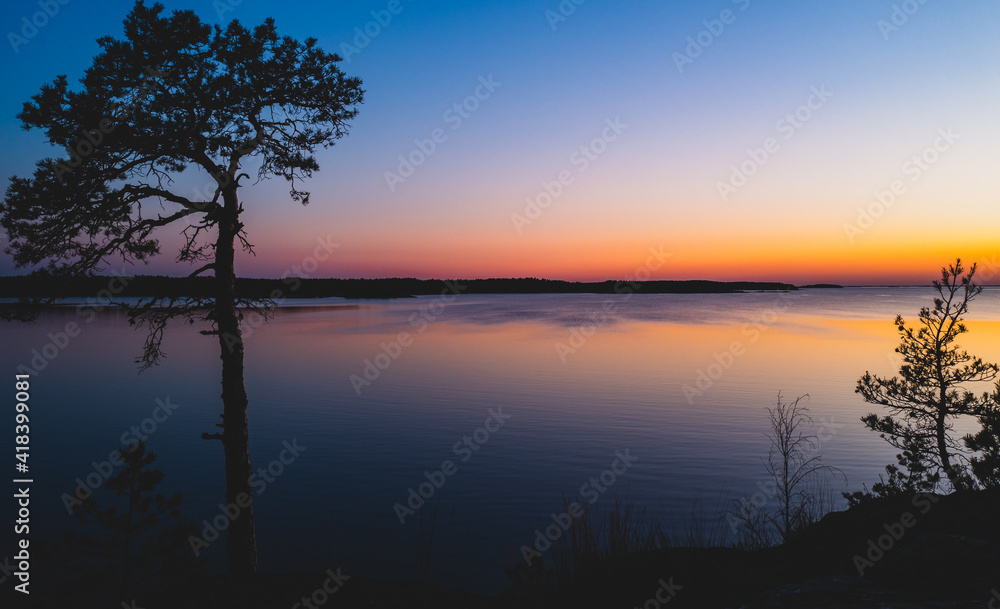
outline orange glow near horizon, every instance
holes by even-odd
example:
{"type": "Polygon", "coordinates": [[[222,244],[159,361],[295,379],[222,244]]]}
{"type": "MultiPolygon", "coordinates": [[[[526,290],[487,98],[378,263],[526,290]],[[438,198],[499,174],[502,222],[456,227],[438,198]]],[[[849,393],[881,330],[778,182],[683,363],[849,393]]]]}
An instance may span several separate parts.
{"type": "Polygon", "coordinates": [[[941,267],[960,257],[967,266],[978,261],[980,283],[1000,285],[1000,269],[987,239],[911,237],[913,241],[893,237],[849,243],[844,234],[809,235],[801,234],[760,242],[756,237],[719,235],[707,240],[690,235],[664,233],[663,238],[585,235],[527,236],[513,243],[502,235],[381,233],[377,240],[359,232],[337,231],[346,238],[330,239],[340,245],[311,271],[301,265],[314,255],[322,237],[259,244],[253,272],[238,269],[243,276],[277,276],[292,274],[314,277],[389,277],[454,278],[535,277],[573,281],[597,281],[647,277],[651,280],[775,281],[802,284],[827,282],[851,285],[926,285],[939,276],[941,267]]]}
{"type": "MultiPolygon", "coordinates": [[[[999,39],[988,25],[1000,22],[1000,3],[938,3],[889,41],[874,25],[887,18],[883,3],[831,3],[756,14],[682,70],[672,55],[700,30],[713,10],[691,2],[591,6],[552,33],[541,13],[521,3],[489,3],[471,12],[455,2],[412,15],[413,25],[396,31],[340,67],[364,82],[365,102],[335,145],[314,150],[318,168],[293,186],[311,193],[309,206],[292,199],[285,179],[243,180],[239,193],[243,223],[256,254],[241,253],[236,271],[243,277],[471,278],[528,277],[597,282],[642,275],[650,248],[674,254],[650,279],[832,283],[847,285],[926,285],[959,256],[966,262],[997,260],[1000,217],[994,171],[1000,119],[995,107],[1000,81],[992,77],[999,39]],[[458,122],[448,110],[469,97],[487,76],[497,84],[458,122]],[[318,238],[341,244],[327,257],[313,260],[318,238]],[[501,31],[481,17],[494,11],[512,21],[501,31]],[[445,137],[429,148],[427,137],[439,130],[445,137]]],[[[114,0],[111,8],[46,26],[50,41],[62,40],[81,53],[41,53],[42,45],[9,65],[8,87],[1,91],[9,142],[1,153],[9,175],[32,176],[36,161],[58,152],[37,129],[22,130],[16,116],[42,83],[62,73],[73,83],[83,74],[95,37],[120,32],[120,19],[134,2],[114,0]]],[[[255,18],[275,17],[293,38],[315,37],[325,50],[338,50],[371,15],[351,3],[330,3],[305,13],[289,3],[256,3],[255,18]]],[[[197,267],[175,263],[182,241],[174,224],[161,230],[162,256],[129,272],[183,276],[197,267]]],[[[213,178],[194,162],[186,173],[172,172],[174,195],[203,197],[213,178]]],[[[0,274],[28,273],[9,256],[0,255],[0,274]]],[[[261,157],[244,157],[240,171],[257,176],[261,157]]],[[[144,214],[161,205],[176,212],[178,204],[150,200],[144,214]]],[[[991,269],[980,280],[1000,284],[1000,269],[991,269]]],[[[220,18],[203,2],[207,23],[220,18]]],[[[123,264],[114,257],[107,270],[120,271],[123,264]]]]}

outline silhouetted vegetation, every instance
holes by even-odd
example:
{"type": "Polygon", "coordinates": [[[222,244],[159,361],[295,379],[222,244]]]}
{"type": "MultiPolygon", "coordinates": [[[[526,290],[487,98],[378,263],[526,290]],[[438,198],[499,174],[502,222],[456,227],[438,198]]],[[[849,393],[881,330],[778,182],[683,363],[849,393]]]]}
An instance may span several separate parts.
{"type": "MultiPolygon", "coordinates": [[[[969,434],[964,439],[967,448],[978,453],[970,458],[970,465],[973,475],[984,488],[995,488],[1000,487],[1000,405],[995,403],[986,407],[978,419],[983,427],[975,434],[969,434]]],[[[1000,396],[1000,386],[996,392],[1000,396]]]]}
{"type": "MultiPolygon", "coordinates": [[[[644,552],[653,551],[666,546],[666,538],[662,529],[647,518],[646,509],[618,496],[610,509],[602,510],[588,506],[580,506],[580,515],[572,520],[570,525],[547,551],[545,556],[534,554],[526,561],[519,558],[506,570],[509,582],[507,595],[522,602],[549,603],[555,606],[576,602],[576,596],[571,592],[578,581],[601,577],[607,564],[644,552]]],[[[564,515],[571,512],[571,501],[563,496],[564,515]]]]}
{"type": "Polygon", "coordinates": [[[772,505],[758,506],[745,499],[738,501],[727,518],[734,523],[738,533],[738,543],[745,548],[763,548],[779,543],[786,543],[801,531],[824,516],[833,506],[827,495],[824,474],[834,474],[846,479],[840,469],[822,463],[822,456],[819,452],[821,440],[817,434],[812,433],[813,421],[805,402],[810,396],[801,396],[790,402],[783,401],[779,392],[776,406],[768,409],[771,430],[767,435],[771,445],[767,459],[763,463],[770,479],[767,488],[771,489],[772,505]]]}
{"type": "MultiPolygon", "coordinates": [[[[858,381],[856,392],[862,395],[866,402],[885,406],[891,414],[884,416],[870,414],[862,418],[865,425],[902,452],[897,455],[898,464],[885,467],[890,479],[874,484],[872,491],[879,495],[933,491],[938,487],[943,474],[955,490],[968,490],[976,485],[961,445],[951,432],[954,420],[963,416],[981,417],[995,414],[1000,388],[993,394],[975,394],[964,387],[965,383],[993,381],[1000,371],[996,364],[986,362],[959,349],[955,342],[967,329],[963,321],[971,302],[983,289],[973,282],[976,264],[966,273],[959,259],[955,264],[942,269],[941,280],[932,283],[939,296],[933,300],[933,309],[926,307],[920,309],[918,327],[908,326],[900,315],[894,321],[901,336],[901,344],[895,349],[903,358],[898,377],[887,379],[867,373],[858,381]]],[[[978,475],[990,480],[989,463],[995,463],[990,456],[990,433],[995,433],[995,425],[986,425],[986,432],[978,439],[973,439],[969,448],[981,446],[989,453],[977,462],[978,475]]],[[[846,496],[854,503],[865,499],[866,491],[846,496]]]]}
{"type": "MultiPolygon", "coordinates": [[[[798,289],[790,284],[767,282],[656,281],[633,283],[609,281],[601,282],[571,282],[531,278],[455,280],[423,280],[411,278],[362,279],[306,279],[290,277],[283,279],[235,279],[237,292],[247,298],[277,300],[287,299],[333,297],[356,298],[400,298],[447,293],[476,294],[552,293],[559,294],[623,294],[634,293],[645,294],[734,293],[746,291],[785,291],[798,289]]],[[[45,274],[0,278],[0,297],[58,298],[91,298],[107,302],[108,286],[112,281],[115,288],[114,297],[151,297],[156,299],[189,297],[211,299],[215,289],[214,279],[206,277],[187,277],[139,276],[122,278],[110,277],[57,277],[45,274]]]]}
{"type": "Polygon", "coordinates": [[[788,403],[779,396],[776,407],[769,408],[771,449],[763,463],[773,483],[770,503],[743,512],[745,529],[734,539],[717,528],[724,515],[700,512],[682,531],[669,534],[644,518],[642,508],[620,500],[604,514],[590,512],[579,517],[544,557],[520,560],[508,569],[509,586],[501,596],[512,607],[546,608],[577,607],[807,607],[880,606],[888,601],[907,606],[981,606],[1000,569],[1000,555],[990,549],[1000,542],[1000,522],[994,517],[1000,507],[1000,489],[941,495],[897,489],[892,494],[872,495],[841,512],[828,512],[833,503],[816,492],[825,473],[843,474],[819,462],[820,435],[811,433],[813,423],[802,397],[788,403]]]}
{"type": "MultiPolygon", "coordinates": [[[[0,206],[0,224],[9,236],[8,252],[19,269],[45,265],[46,274],[35,279],[70,283],[104,270],[112,260],[144,263],[159,253],[158,231],[171,225],[184,236],[177,262],[198,266],[189,276],[210,272],[215,276],[199,283],[199,290],[169,294],[154,288],[151,299],[129,307],[130,322],[149,331],[139,362],[143,369],[159,363],[164,328],[171,318],[206,321],[212,328],[202,333],[217,336],[222,362],[222,433],[209,436],[222,441],[225,461],[227,504],[249,496],[251,503],[234,518],[226,535],[230,571],[250,576],[258,571],[244,379],[244,353],[239,310],[254,309],[267,318],[272,302],[267,294],[246,295],[238,293],[234,268],[237,245],[253,253],[242,219],[244,207],[239,195],[244,166],[256,165],[258,180],[278,176],[289,182],[291,199],[307,205],[311,194],[299,188],[319,167],[314,154],[344,136],[364,97],[360,79],[346,76],[339,68],[340,56],[323,51],[312,37],[303,42],[278,34],[273,18],[250,30],[234,19],[224,28],[203,23],[194,10],[178,10],[164,18],[165,6],[138,1],[124,20],[124,39],[105,36],[96,41],[101,49],[81,79],[82,90],[72,91],[67,76],[59,76],[25,104],[18,117],[25,129],[43,129],[48,143],[66,152],[67,158],[38,160],[31,178],[13,177],[0,206]],[[190,173],[197,173],[206,185],[189,197],[190,173]]],[[[10,318],[27,319],[31,310],[23,306],[7,312],[10,318]]],[[[35,298],[54,295],[34,293],[35,298]]]]}
{"type": "Polygon", "coordinates": [[[138,598],[152,599],[165,588],[179,584],[200,570],[205,559],[198,559],[190,552],[187,537],[198,532],[194,523],[179,516],[183,497],[179,492],[169,497],[155,491],[166,475],[161,470],[150,468],[157,456],[140,443],[118,449],[117,455],[123,464],[120,471],[107,479],[102,487],[77,504],[71,506],[73,515],[81,522],[98,527],[98,531],[67,531],[56,541],[43,541],[40,552],[46,575],[50,580],[46,586],[87,592],[93,600],[102,599],[115,604],[138,598]]]}

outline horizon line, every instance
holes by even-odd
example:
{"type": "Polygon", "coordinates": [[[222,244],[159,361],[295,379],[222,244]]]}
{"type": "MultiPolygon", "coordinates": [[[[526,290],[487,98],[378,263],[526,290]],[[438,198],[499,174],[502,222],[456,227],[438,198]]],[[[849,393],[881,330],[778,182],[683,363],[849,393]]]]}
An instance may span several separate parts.
{"type": "MultiPolygon", "coordinates": [[[[841,288],[887,288],[934,287],[929,283],[914,284],[910,283],[860,283],[843,284],[826,281],[817,281],[801,283],[773,280],[757,280],[679,279],[649,279],[637,281],[633,278],[590,280],[558,279],[532,276],[510,277],[441,277],[421,278],[412,276],[360,277],[313,277],[294,275],[288,275],[280,277],[236,276],[234,279],[274,281],[283,281],[293,279],[304,281],[384,281],[401,280],[424,281],[504,281],[528,280],[555,282],[574,284],[594,284],[624,282],[640,284],[670,282],[703,282],[725,284],[743,283],[758,284],[777,284],[793,286],[798,289],[816,286],[835,286],[841,288]]],[[[113,273],[89,276],[97,278],[127,277],[132,278],[142,277],[151,278],[161,277],[171,279],[214,279],[214,275],[201,275],[192,277],[188,275],[136,274],[113,273]]],[[[32,274],[16,274],[14,275],[0,275],[0,279],[29,278],[32,274]]],[[[1000,284],[976,284],[982,287],[1000,287],[1000,284]]],[[[77,279],[84,279],[88,276],[78,275],[70,277],[77,279]]]]}

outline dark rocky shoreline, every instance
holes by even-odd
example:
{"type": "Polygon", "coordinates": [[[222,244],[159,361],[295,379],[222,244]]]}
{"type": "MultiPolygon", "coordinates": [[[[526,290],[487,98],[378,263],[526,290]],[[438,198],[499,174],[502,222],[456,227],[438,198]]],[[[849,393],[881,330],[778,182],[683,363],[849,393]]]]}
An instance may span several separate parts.
{"type": "MultiPolygon", "coordinates": [[[[747,609],[838,608],[951,609],[1000,608],[1000,489],[948,495],[897,496],[831,513],[783,546],[754,550],[675,547],[632,555],[594,565],[571,580],[520,590],[517,597],[509,590],[497,597],[484,597],[418,581],[384,581],[353,574],[336,592],[309,601],[316,607],[474,609],[589,607],[608,609],[683,607],[747,609]],[[858,558],[870,561],[858,573],[858,558]],[[327,597],[321,606],[315,601],[327,597]]],[[[321,589],[328,576],[318,573],[262,574],[250,582],[208,574],[136,599],[136,608],[305,608],[303,597],[321,589]]],[[[47,582],[40,572],[32,593],[33,607],[109,607],[107,601],[88,603],[86,592],[73,582],[47,582]]]]}

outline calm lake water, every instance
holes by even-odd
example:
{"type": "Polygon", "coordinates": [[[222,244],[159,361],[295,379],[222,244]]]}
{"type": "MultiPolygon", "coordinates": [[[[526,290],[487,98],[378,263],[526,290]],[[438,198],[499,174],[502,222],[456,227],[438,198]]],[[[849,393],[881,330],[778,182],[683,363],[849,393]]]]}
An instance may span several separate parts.
{"type": "MultiPolygon", "coordinates": [[[[266,325],[254,326],[246,340],[246,371],[252,464],[258,469],[279,458],[286,442],[306,447],[256,498],[260,568],[268,572],[342,567],[344,572],[396,578],[415,578],[421,546],[419,516],[400,520],[394,507],[450,459],[456,468],[428,503],[437,510],[431,579],[475,591],[497,592],[505,582],[503,570],[567,499],[596,498],[594,508],[605,508],[624,495],[667,523],[685,521],[697,497],[711,510],[724,490],[733,499],[753,493],[766,478],[760,460],[768,451],[766,406],[807,393],[815,420],[827,420],[821,451],[825,463],[842,469],[852,491],[874,481],[895,452],[858,421],[870,408],[854,394],[855,382],[867,370],[886,376],[896,371],[894,315],[912,319],[934,296],[930,288],[853,288],[725,295],[503,295],[417,298],[391,301],[291,301],[266,325]],[[603,494],[588,485],[625,452],[636,460],[603,494]],[[491,412],[504,415],[504,425],[480,432],[491,412]]],[[[166,476],[161,491],[184,491],[184,513],[199,522],[217,517],[224,487],[221,445],[200,439],[201,432],[213,432],[221,410],[218,343],[181,324],[167,330],[165,363],[140,375],[133,361],[141,352],[144,335],[131,329],[120,313],[109,310],[91,317],[67,307],[46,313],[36,324],[3,323],[3,369],[12,376],[19,365],[32,366],[33,352],[55,354],[47,344],[71,322],[83,327],[32,380],[33,534],[49,534],[74,525],[59,499],[85,477],[165,400],[178,407],[150,433],[147,442],[166,476]]],[[[987,289],[974,304],[961,345],[990,361],[1000,360],[1000,289],[987,289]]],[[[209,547],[212,569],[224,570],[223,542],[209,547]]]]}

